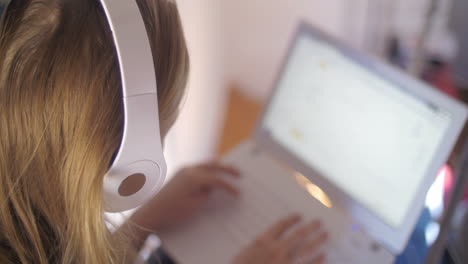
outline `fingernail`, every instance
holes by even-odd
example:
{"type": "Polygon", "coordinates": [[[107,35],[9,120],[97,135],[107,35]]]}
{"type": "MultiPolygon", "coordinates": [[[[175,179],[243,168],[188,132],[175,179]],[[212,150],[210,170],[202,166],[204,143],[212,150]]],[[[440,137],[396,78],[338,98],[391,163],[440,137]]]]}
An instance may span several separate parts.
{"type": "Polygon", "coordinates": [[[325,241],[327,241],[329,238],[329,233],[327,232],[323,232],[321,235],[322,239],[325,241]]]}
{"type": "Polygon", "coordinates": [[[233,174],[237,176],[240,176],[240,172],[237,168],[230,166],[227,167],[232,173],[233,174]]]}
{"type": "Polygon", "coordinates": [[[298,220],[302,219],[302,216],[300,214],[296,213],[294,214],[290,217],[294,220],[298,220]]]}
{"type": "Polygon", "coordinates": [[[319,258],[319,263],[325,263],[326,259],[327,258],[325,254],[321,254],[319,258]]]}
{"type": "Polygon", "coordinates": [[[318,226],[318,227],[322,226],[322,222],[319,220],[314,220],[312,221],[311,221],[310,225],[313,226],[318,226]]]}

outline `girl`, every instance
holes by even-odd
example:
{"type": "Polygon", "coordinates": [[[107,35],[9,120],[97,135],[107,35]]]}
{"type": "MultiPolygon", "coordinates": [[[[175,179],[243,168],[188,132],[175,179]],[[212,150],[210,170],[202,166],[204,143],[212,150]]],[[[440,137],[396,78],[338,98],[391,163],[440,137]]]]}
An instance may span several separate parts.
{"type": "MultiPolygon", "coordinates": [[[[236,170],[216,164],[204,164],[182,170],[152,201],[140,208],[122,228],[113,234],[108,231],[105,224],[103,204],[103,178],[118,148],[122,134],[123,111],[118,63],[110,30],[99,0],[13,0],[5,11],[0,26],[0,263],[131,263],[134,259],[134,248],[138,248],[149,233],[173,226],[195,214],[214,189],[222,189],[238,196],[239,191],[219,175],[222,171],[236,177],[236,170]]],[[[170,0],[137,0],[151,44],[158,86],[159,112],[163,138],[177,117],[178,107],[186,85],[189,68],[189,58],[176,4],[170,0]]],[[[319,225],[315,222],[295,227],[301,217],[291,216],[270,228],[234,259],[233,264],[292,263],[301,259],[306,263],[323,263],[323,256],[306,260],[307,255],[314,255],[326,238],[325,233],[319,233],[319,225]],[[306,240],[312,234],[318,234],[314,240],[306,240]]]]}

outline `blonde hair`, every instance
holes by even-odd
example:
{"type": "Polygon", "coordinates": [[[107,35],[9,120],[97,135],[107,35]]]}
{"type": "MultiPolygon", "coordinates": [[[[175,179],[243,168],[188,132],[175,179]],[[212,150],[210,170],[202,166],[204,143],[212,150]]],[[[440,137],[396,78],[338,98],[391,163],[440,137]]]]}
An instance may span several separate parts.
{"type": "MultiPolygon", "coordinates": [[[[133,261],[125,254],[130,250],[118,245],[112,238],[106,227],[103,212],[103,177],[120,143],[123,122],[121,86],[118,65],[110,30],[98,0],[13,0],[3,16],[0,28],[0,263],[121,263],[133,261]]],[[[179,105],[187,80],[189,60],[178,11],[175,2],[168,0],[137,0],[151,42],[158,85],[160,116],[163,127],[168,126],[179,105]]]]}

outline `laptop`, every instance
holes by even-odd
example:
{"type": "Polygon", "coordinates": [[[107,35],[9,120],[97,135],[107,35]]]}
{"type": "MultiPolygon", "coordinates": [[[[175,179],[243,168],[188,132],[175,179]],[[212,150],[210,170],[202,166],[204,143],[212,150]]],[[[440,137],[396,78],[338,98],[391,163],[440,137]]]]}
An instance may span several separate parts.
{"type": "Polygon", "coordinates": [[[236,182],[243,193],[236,200],[220,191],[191,222],[177,229],[161,234],[164,247],[178,263],[229,263],[238,252],[279,219],[292,213],[300,213],[307,219],[320,219],[331,236],[325,249],[328,263],[392,263],[405,248],[424,206],[426,194],[450,154],[467,118],[467,107],[431,87],[380,61],[360,53],[309,25],[304,23],[299,26],[274,84],[273,91],[253,138],[238,146],[222,159],[239,169],[244,177],[236,182]]]}

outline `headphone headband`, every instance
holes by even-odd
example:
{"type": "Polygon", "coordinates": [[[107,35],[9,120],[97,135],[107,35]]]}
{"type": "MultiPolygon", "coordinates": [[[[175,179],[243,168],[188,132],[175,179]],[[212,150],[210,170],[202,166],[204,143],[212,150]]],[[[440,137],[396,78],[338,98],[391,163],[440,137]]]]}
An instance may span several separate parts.
{"type": "Polygon", "coordinates": [[[117,212],[131,209],[140,205],[152,197],[161,187],[164,181],[166,172],[166,166],[161,143],[158,106],[156,77],[151,47],[142,16],[135,0],[100,0],[105,12],[112,34],[119,61],[124,105],[124,130],[121,144],[114,162],[104,178],[105,207],[107,212],[117,212]],[[139,190],[133,193],[121,192],[124,184],[133,177],[138,178],[144,182],[139,190]]]}

